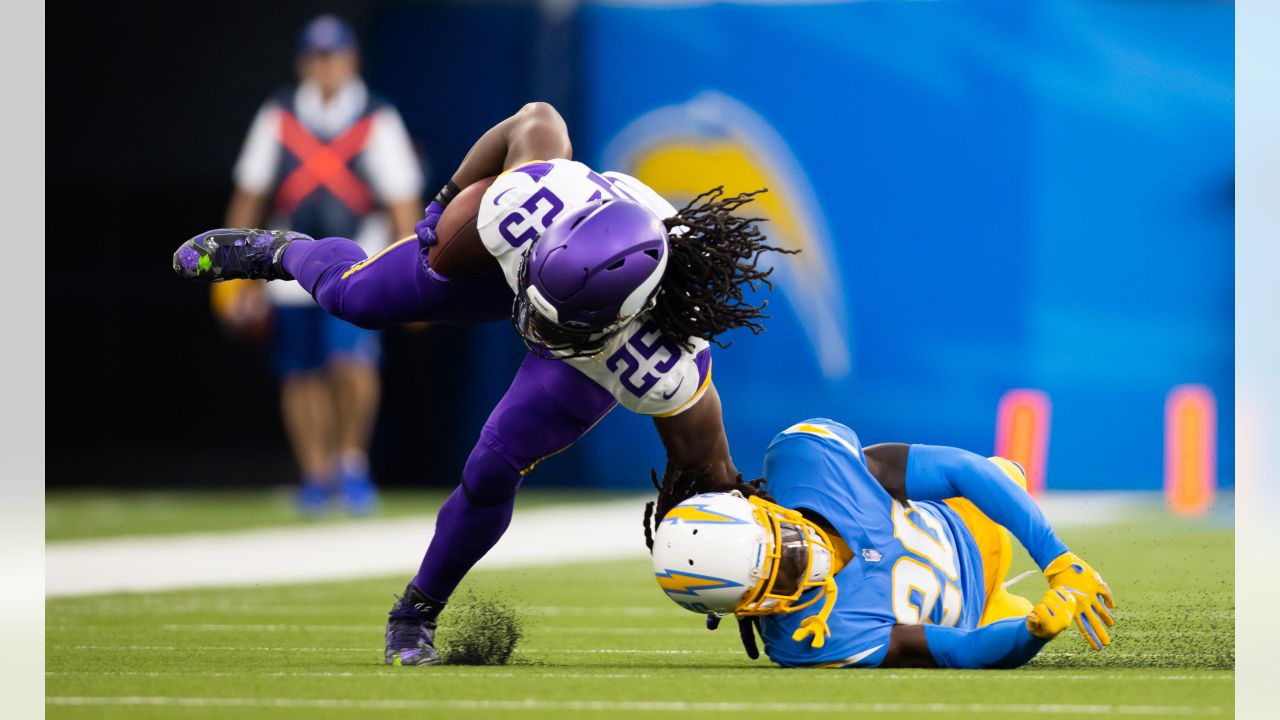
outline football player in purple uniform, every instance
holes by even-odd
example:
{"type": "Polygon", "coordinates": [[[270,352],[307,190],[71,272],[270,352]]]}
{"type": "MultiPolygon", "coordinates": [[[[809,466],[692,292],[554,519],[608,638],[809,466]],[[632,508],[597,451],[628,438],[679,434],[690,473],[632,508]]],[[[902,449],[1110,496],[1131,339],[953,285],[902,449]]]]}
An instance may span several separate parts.
{"type": "Polygon", "coordinates": [[[734,214],[753,193],[726,197],[716,188],[679,210],[635,178],[616,172],[599,173],[574,160],[565,122],[551,105],[533,102],[489,130],[473,146],[450,181],[429,206],[416,234],[370,258],[349,238],[314,239],[298,233],[225,228],[202,233],[183,244],[174,255],[174,270],[187,279],[209,281],[238,278],[298,281],[329,312],[359,326],[373,328],[414,321],[469,323],[510,319],[530,349],[507,393],[490,415],[462,472],[461,482],[439,511],[434,534],[418,572],[389,613],[384,661],[396,665],[428,665],[441,661],[433,642],[438,614],[466,573],[497,543],[511,521],[515,496],[525,475],[541,460],[572,445],[617,404],[651,417],[667,452],[668,471],[688,470],[708,479],[699,490],[727,490],[743,486],[729,453],[718,394],[711,380],[710,343],[727,330],[744,327],[760,333],[764,304],[752,305],[743,290],[769,283],[759,255],[779,249],[766,245],[756,219],[734,214]],[[468,185],[501,173],[483,195],[477,220],[480,239],[503,271],[476,278],[446,279],[427,262],[445,206],[468,185]]]}

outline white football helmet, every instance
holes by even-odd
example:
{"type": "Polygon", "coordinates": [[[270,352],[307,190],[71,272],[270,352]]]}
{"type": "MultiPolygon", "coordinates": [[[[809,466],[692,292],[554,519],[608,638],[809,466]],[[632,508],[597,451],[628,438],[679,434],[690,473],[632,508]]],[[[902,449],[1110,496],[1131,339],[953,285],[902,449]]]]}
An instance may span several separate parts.
{"type": "Polygon", "coordinates": [[[826,620],[837,596],[833,573],[836,554],[827,533],[799,513],[756,497],[747,499],[736,493],[705,493],[691,497],[675,506],[660,520],[655,534],[652,558],[657,582],[671,600],[692,612],[757,616],[788,613],[808,607],[822,599],[824,603],[820,614],[806,620],[806,627],[813,625],[814,647],[820,647],[826,634],[826,620]],[[814,589],[813,597],[801,602],[799,598],[814,589]]]}

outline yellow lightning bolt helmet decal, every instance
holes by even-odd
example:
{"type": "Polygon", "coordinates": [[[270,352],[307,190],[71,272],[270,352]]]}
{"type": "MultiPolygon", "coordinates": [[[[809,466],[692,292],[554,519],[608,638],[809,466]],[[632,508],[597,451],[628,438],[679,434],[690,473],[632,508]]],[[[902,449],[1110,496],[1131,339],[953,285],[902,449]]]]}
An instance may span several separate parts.
{"type": "Polygon", "coordinates": [[[654,573],[661,588],[671,596],[680,595],[692,597],[696,597],[699,590],[708,590],[739,587],[743,587],[740,583],[720,578],[683,572],[675,570],[667,570],[662,573],[654,573]]]}
{"type": "Polygon", "coordinates": [[[681,522],[699,524],[747,524],[744,520],[728,515],[707,509],[707,504],[685,503],[672,508],[664,517],[662,521],[677,524],[681,522]]]}

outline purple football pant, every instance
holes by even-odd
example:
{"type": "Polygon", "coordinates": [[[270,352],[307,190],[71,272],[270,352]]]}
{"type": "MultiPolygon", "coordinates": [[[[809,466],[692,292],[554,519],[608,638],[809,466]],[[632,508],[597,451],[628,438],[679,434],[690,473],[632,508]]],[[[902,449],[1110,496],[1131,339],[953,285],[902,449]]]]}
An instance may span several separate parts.
{"type": "Polygon", "coordinates": [[[539,358],[531,353],[525,357],[510,387],[487,420],[465,466],[461,485],[452,493],[439,512],[434,537],[413,583],[431,598],[445,601],[470,569],[496,543],[510,524],[515,496],[524,477],[537,462],[572,445],[617,404],[610,393],[564,362],[539,358]]]}
{"type": "MultiPolygon", "coordinates": [[[[446,602],[467,572],[500,540],[511,520],[515,497],[524,477],[539,461],[572,445],[613,408],[617,400],[607,391],[565,362],[540,358],[530,353],[523,361],[511,385],[489,417],[463,469],[462,481],[438,512],[435,533],[413,584],[432,599],[446,602]]],[[[312,242],[295,242],[287,248],[281,263],[327,312],[363,327],[378,328],[397,323],[423,321],[464,324],[510,319],[512,294],[501,274],[475,280],[451,281],[431,271],[416,238],[401,242],[367,261],[358,244],[342,238],[329,238],[312,242]]]]}
{"type": "Polygon", "coordinates": [[[426,255],[416,237],[399,242],[367,260],[363,249],[350,239],[334,237],[310,242],[296,242],[288,245],[281,263],[328,313],[361,327],[377,330],[394,324],[419,321],[464,324],[490,322],[510,318],[513,295],[502,274],[498,273],[472,280],[449,280],[429,269],[426,255]]]}

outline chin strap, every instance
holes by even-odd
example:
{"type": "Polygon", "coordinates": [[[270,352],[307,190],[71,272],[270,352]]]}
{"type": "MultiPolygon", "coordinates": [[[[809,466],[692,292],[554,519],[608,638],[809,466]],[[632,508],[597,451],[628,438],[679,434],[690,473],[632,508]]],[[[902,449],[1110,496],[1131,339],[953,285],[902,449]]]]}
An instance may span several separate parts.
{"type": "Polygon", "coordinates": [[[834,607],[838,590],[834,577],[828,577],[824,583],[823,594],[824,595],[822,608],[818,613],[803,620],[792,636],[792,641],[801,642],[807,635],[811,637],[811,645],[814,649],[823,648],[826,638],[831,635],[827,620],[834,607]]]}
{"type": "MultiPolygon", "coordinates": [[[[756,637],[759,627],[759,616],[744,616],[736,618],[738,623],[740,636],[744,650],[750,659],[755,660],[759,658],[759,651],[756,637]]],[[[717,630],[724,615],[709,612],[706,616],[706,626],[708,630],[717,630]]]]}

